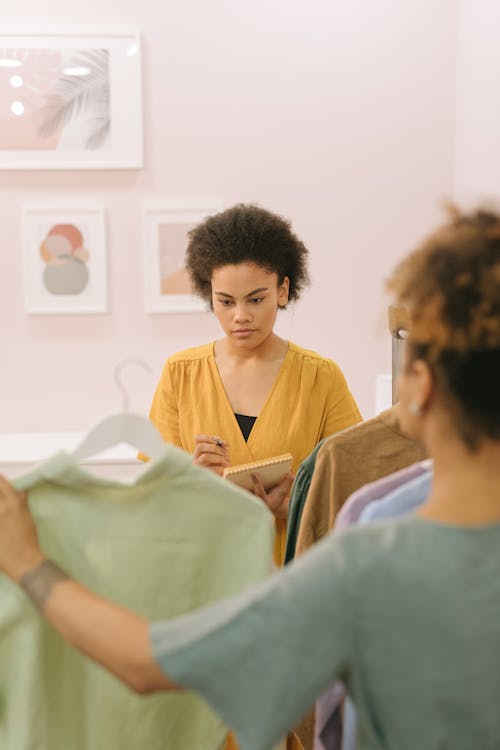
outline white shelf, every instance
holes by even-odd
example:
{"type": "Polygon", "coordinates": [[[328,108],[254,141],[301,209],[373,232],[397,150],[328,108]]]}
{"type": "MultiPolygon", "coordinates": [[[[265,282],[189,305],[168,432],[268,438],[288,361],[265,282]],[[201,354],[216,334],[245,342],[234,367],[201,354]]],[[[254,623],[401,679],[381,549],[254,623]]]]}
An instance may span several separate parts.
{"type": "MultiPolygon", "coordinates": [[[[19,464],[23,465],[36,463],[44,460],[59,451],[72,452],[84,437],[86,433],[82,432],[27,432],[25,433],[0,433],[0,464],[19,464]]],[[[136,450],[125,444],[119,444],[91,459],[90,463],[95,464],[142,463],[136,459],[136,450]]]]}

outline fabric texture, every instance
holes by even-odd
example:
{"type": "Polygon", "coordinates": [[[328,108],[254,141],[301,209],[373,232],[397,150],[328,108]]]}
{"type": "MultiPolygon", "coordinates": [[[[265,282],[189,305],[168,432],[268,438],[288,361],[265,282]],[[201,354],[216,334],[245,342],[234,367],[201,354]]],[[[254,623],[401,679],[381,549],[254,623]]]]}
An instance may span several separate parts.
{"type": "Polygon", "coordinates": [[[362,511],[357,522],[361,525],[403,517],[415,511],[427,498],[431,489],[433,474],[432,470],[426,469],[423,473],[407,480],[403,485],[394,489],[378,501],[372,501],[362,511]]]}
{"type": "MultiPolygon", "coordinates": [[[[43,552],[74,578],[101,595],[150,619],[171,618],[240,591],[244,586],[268,576],[273,568],[274,525],[272,516],[260,501],[207,471],[192,465],[191,456],[172,446],[165,446],[165,454],[147,465],[131,485],[91,475],[62,452],[14,482],[16,488],[29,491],[29,504],[37,524],[43,552]]],[[[191,693],[136,696],[117,679],[70,647],[40,616],[21,591],[0,574],[0,749],[5,750],[152,750],[221,750],[228,730],[205,702],[191,693]]]]}
{"type": "Polygon", "coordinates": [[[288,510],[287,529],[284,564],[288,564],[295,556],[296,543],[303,511],[310,485],[316,462],[317,455],[326,438],[324,438],[302,462],[297,472],[292,488],[290,497],[288,510]]]}
{"type": "Polygon", "coordinates": [[[158,622],[151,625],[152,649],[160,665],[171,678],[201,693],[232,727],[243,750],[269,750],[335,678],[342,678],[355,702],[359,721],[358,750],[437,750],[441,748],[497,750],[500,738],[500,638],[498,624],[500,617],[500,524],[468,528],[436,523],[415,517],[353,528],[327,538],[271,578],[228,600],[171,622],[158,622]]]}
{"type": "MultiPolygon", "coordinates": [[[[296,472],[300,464],[322,438],[360,421],[361,417],[340,368],[332,361],[291,343],[267,400],[252,429],[248,441],[244,439],[224,389],[216,364],[213,343],[189,349],[174,355],[167,360],[152,403],[150,418],[160,431],[165,440],[192,453],[195,446],[194,438],[197,433],[218,435],[229,444],[232,464],[237,465],[290,452],[293,456],[292,471],[296,472]]],[[[275,559],[278,564],[283,562],[286,532],[286,521],[277,521],[275,559]]]]}
{"type": "MultiPolygon", "coordinates": [[[[337,517],[334,529],[335,534],[350,524],[363,524],[407,515],[418,508],[425,500],[430,490],[432,478],[432,473],[426,460],[412,465],[370,484],[366,485],[352,495],[345,504],[337,517]]],[[[315,707],[315,750],[355,750],[356,723],[355,710],[349,698],[345,696],[345,689],[342,683],[336,681],[317,701],[315,707]]]]}
{"type": "Polygon", "coordinates": [[[406,496],[407,487],[412,480],[430,474],[425,461],[418,461],[397,471],[365,485],[351,495],[339,511],[335,521],[334,528],[336,532],[346,527],[359,522],[361,517],[369,506],[377,506],[394,493],[396,493],[396,508],[402,496],[406,496]]]}
{"type": "Polygon", "coordinates": [[[303,511],[296,546],[296,554],[300,555],[329,532],[334,525],[337,514],[349,496],[362,486],[425,458],[423,450],[412,440],[402,435],[396,405],[373,418],[336,434],[324,442],[319,450],[306,502],[303,511]]]}

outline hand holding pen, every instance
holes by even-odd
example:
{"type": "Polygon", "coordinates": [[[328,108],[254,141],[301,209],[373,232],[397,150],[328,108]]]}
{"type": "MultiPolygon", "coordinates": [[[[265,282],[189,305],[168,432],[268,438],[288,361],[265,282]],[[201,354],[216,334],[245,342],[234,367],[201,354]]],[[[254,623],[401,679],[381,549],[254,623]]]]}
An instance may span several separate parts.
{"type": "Polygon", "coordinates": [[[231,465],[230,463],[229,446],[223,439],[215,435],[210,435],[200,434],[195,436],[195,448],[193,456],[193,463],[210,469],[222,477],[223,470],[231,465]]]}

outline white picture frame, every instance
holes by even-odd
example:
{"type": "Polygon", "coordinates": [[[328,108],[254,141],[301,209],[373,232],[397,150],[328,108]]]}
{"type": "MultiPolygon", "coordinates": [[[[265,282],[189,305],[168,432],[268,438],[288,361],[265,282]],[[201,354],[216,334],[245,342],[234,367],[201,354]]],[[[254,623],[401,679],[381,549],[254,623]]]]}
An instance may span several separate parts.
{"type": "Polygon", "coordinates": [[[218,209],[214,208],[200,209],[145,206],[143,214],[143,233],[146,312],[151,313],[192,313],[208,311],[207,303],[192,292],[192,286],[184,266],[184,260],[188,242],[187,232],[218,209]]]}
{"type": "Polygon", "coordinates": [[[0,169],[18,170],[59,169],[140,169],[143,165],[141,51],[139,35],[26,35],[0,34],[0,169]]]}
{"type": "Polygon", "coordinates": [[[23,245],[25,302],[27,314],[34,315],[103,314],[108,311],[105,211],[103,206],[86,205],[27,205],[23,211],[23,245]]]}

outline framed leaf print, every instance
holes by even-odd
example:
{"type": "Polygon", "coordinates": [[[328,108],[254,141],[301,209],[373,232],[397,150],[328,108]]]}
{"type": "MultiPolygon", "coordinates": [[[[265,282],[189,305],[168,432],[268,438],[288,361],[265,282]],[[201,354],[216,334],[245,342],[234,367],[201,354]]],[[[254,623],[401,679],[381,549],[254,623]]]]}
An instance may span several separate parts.
{"type": "Polygon", "coordinates": [[[140,41],[136,35],[95,36],[37,35],[24,36],[0,35],[0,169],[109,169],[140,168],[143,164],[140,41]]]}

